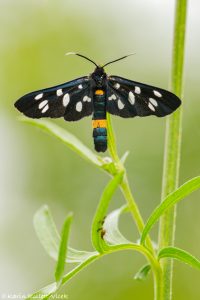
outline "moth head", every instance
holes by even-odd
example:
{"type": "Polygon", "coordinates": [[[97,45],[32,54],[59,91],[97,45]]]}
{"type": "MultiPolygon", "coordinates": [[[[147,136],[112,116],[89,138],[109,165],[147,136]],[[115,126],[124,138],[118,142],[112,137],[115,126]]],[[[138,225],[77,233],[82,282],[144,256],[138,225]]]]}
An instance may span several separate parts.
{"type": "Polygon", "coordinates": [[[104,85],[104,81],[106,78],[106,74],[103,67],[99,66],[97,66],[94,71],[91,75],[92,79],[94,80],[97,87],[102,87],[104,85]]]}

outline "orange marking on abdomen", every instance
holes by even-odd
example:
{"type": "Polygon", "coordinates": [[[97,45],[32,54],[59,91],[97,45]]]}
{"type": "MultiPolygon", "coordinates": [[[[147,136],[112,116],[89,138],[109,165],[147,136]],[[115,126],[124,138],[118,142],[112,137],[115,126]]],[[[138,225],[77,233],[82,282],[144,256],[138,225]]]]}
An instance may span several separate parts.
{"type": "Polygon", "coordinates": [[[104,95],[106,93],[104,91],[99,89],[100,90],[96,90],[95,93],[95,95],[104,95]]]}
{"type": "Polygon", "coordinates": [[[107,120],[105,119],[102,119],[98,120],[93,120],[92,123],[92,127],[95,128],[107,128],[107,120]]]}

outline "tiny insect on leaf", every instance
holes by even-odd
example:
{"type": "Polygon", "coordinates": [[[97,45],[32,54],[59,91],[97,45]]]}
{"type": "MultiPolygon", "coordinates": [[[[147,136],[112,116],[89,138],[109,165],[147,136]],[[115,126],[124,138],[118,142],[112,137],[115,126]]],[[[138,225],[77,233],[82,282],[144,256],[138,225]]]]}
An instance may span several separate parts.
{"type": "Polygon", "coordinates": [[[92,115],[93,123],[93,135],[95,150],[99,152],[105,152],[107,149],[107,133],[106,112],[125,118],[129,118],[138,116],[141,117],[152,115],[159,117],[163,117],[172,113],[181,105],[181,100],[175,95],[169,91],[141,83],[133,81],[117,76],[111,76],[107,75],[103,68],[107,65],[125,58],[130,55],[128,55],[107,63],[103,66],[98,65],[92,60],[80,54],[71,52],[67,54],[74,54],[86,59],[95,65],[95,71],[88,76],[81,77],[57,86],[52,87],[40,90],[27,94],[15,102],[15,107],[25,115],[31,118],[40,118],[44,117],[57,118],[63,117],[67,121],[77,121],[87,116],[92,115]]]}

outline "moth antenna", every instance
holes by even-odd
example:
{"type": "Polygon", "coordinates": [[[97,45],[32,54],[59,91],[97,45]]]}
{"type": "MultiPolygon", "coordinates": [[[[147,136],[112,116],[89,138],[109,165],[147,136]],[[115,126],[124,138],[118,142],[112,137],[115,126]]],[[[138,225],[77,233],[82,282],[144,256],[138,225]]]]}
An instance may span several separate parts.
{"type": "Polygon", "coordinates": [[[127,55],[117,59],[109,62],[102,66],[104,67],[108,65],[118,61],[126,58],[135,54],[136,53],[132,53],[127,55]]]}
{"type": "Polygon", "coordinates": [[[73,52],[69,52],[64,55],[76,55],[85,59],[89,61],[95,65],[97,68],[98,66],[94,61],[87,57],[81,54],[73,52]]]}

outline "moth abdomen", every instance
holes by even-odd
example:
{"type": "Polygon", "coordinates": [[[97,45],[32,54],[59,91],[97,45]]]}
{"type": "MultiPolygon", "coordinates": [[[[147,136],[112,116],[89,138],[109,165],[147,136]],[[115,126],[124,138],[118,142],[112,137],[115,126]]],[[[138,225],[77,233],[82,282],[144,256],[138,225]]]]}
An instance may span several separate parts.
{"type": "MultiPolygon", "coordinates": [[[[105,152],[107,149],[107,130],[104,126],[103,128],[98,127],[93,129],[93,134],[95,150],[98,152],[105,152]]],[[[106,120],[102,120],[100,121],[104,121],[106,120]]]]}
{"type": "Polygon", "coordinates": [[[98,152],[105,152],[107,149],[107,133],[106,108],[106,102],[105,91],[101,89],[97,89],[94,94],[94,100],[93,106],[94,104],[93,124],[93,135],[95,150],[98,152]]]}

